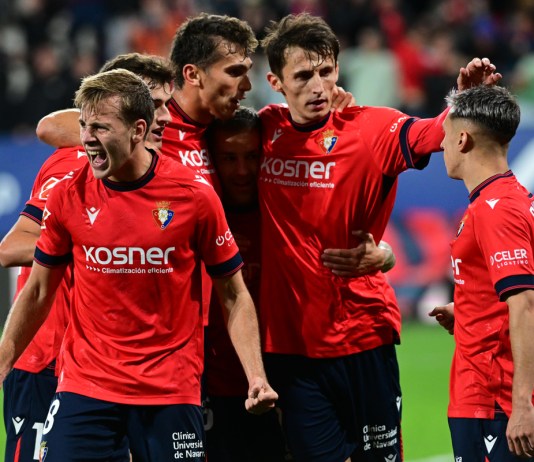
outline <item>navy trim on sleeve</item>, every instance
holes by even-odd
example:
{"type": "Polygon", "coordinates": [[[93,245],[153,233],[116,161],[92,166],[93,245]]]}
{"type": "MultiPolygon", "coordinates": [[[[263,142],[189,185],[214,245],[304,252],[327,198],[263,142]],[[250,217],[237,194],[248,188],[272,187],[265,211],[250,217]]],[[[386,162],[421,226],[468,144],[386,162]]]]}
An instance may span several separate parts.
{"type": "Polygon", "coordinates": [[[215,265],[206,265],[206,269],[209,275],[215,278],[220,277],[224,277],[232,274],[238,271],[243,265],[243,261],[241,256],[238,251],[235,256],[225,262],[215,265]]]}
{"type": "Polygon", "coordinates": [[[73,258],[73,254],[69,252],[68,254],[60,256],[52,256],[45,253],[37,247],[36,247],[34,255],[34,260],[38,263],[46,267],[55,267],[67,264],[71,262],[73,258]]]}
{"type": "Polygon", "coordinates": [[[42,222],[43,210],[33,205],[27,204],[21,213],[21,215],[23,215],[35,221],[39,224],[43,223],[42,222]]]}
{"type": "Polygon", "coordinates": [[[509,276],[498,281],[495,285],[495,289],[499,297],[499,301],[504,301],[505,295],[509,292],[513,290],[524,289],[534,289],[534,274],[525,274],[519,275],[509,276]]]}
{"type": "Polygon", "coordinates": [[[412,157],[409,145],[408,138],[408,131],[411,126],[417,119],[412,117],[412,118],[407,119],[401,128],[399,135],[401,151],[405,160],[406,164],[408,168],[415,168],[412,157]]]}

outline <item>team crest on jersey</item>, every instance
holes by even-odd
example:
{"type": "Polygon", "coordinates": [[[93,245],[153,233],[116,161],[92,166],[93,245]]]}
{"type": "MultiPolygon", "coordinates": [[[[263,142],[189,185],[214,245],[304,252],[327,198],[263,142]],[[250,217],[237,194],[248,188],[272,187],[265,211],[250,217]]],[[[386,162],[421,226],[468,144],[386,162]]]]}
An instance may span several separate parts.
{"type": "Polygon", "coordinates": [[[170,202],[166,201],[156,202],[157,209],[152,210],[152,214],[156,223],[161,230],[164,230],[172,220],[174,216],[174,211],[170,210],[170,202]]]}
{"type": "Polygon", "coordinates": [[[48,450],[47,443],[46,441],[42,441],[40,445],[39,454],[39,460],[40,462],[44,462],[47,455],[48,450]]]}
{"type": "Polygon", "coordinates": [[[334,135],[334,130],[326,130],[322,132],[319,138],[318,143],[322,150],[327,154],[331,152],[335,145],[338,139],[338,137],[334,135]]]}

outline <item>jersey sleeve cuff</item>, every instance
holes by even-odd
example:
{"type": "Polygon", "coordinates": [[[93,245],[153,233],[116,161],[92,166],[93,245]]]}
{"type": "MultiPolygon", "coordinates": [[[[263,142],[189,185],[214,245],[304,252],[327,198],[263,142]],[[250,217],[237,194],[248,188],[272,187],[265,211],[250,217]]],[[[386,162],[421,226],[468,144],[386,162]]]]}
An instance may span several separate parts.
{"type": "Polygon", "coordinates": [[[67,264],[71,262],[73,257],[72,253],[69,252],[68,254],[60,256],[52,256],[47,254],[37,247],[36,247],[34,255],[34,261],[41,265],[49,268],[53,268],[67,264]]]}
{"type": "Polygon", "coordinates": [[[41,225],[42,222],[43,210],[33,205],[27,204],[23,210],[20,214],[30,219],[40,225],[41,225]]]}
{"type": "Polygon", "coordinates": [[[219,278],[228,276],[233,274],[239,270],[243,265],[243,261],[241,256],[239,252],[230,259],[225,262],[215,265],[206,265],[206,269],[209,275],[214,278],[219,278]]]}
{"type": "Polygon", "coordinates": [[[495,285],[495,289],[498,295],[500,301],[504,301],[504,300],[510,291],[525,289],[534,289],[534,275],[530,274],[519,275],[509,276],[505,278],[498,281],[495,285]]]}

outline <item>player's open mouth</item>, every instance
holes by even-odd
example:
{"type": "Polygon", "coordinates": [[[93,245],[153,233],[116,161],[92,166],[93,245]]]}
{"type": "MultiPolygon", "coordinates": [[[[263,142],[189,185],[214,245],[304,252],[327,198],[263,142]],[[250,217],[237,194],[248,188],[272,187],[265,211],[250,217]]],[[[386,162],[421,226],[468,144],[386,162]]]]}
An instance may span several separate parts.
{"type": "Polygon", "coordinates": [[[97,168],[101,167],[107,160],[107,155],[105,152],[93,150],[86,149],[86,152],[88,156],[90,163],[92,167],[97,168]]]}
{"type": "Polygon", "coordinates": [[[159,127],[152,130],[151,131],[152,135],[159,139],[161,139],[162,138],[165,127],[159,127]]]}
{"type": "Polygon", "coordinates": [[[324,105],[326,104],[327,100],[325,99],[318,99],[320,100],[315,100],[308,103],[316,108],[320,108],[324,105]]]}

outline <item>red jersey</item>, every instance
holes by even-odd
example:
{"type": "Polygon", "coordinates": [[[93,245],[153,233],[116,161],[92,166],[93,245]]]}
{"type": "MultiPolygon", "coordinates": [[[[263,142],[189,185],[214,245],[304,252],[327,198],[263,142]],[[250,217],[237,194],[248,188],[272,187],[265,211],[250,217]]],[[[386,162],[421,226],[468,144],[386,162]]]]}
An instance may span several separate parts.
{"type": "Polygon", "coordinates": [[[266,352],[304,355],[310,357],[337,357],[359,352],[395,342],[400,332],[401,316],[392,290],[381,271],[356,278],[337,277],[321,263],[321,254],[325,248],[352,248],[358,244],[351,232],[356,229],[371,232],[377,242],[381,239],[393,207],[397,188],[397,175],[408,168],[423,168],[428,162],[430,153],[439,150],[443,134],[441,126],[442,114],[439,118],[418,121],[398,111],[386,108],[356,107],[330,114],[322,121],[312,126],[300,126],[291,121],[288,108],[283,105],[270,105],[260,112],[263,124],[262,139],[264,157],[261,165],[259,183],[263,239],[262,248],[261,325],[266,352]],[[411,137],[411,130],[418,135],[411,137]]]}
{"type": "Polygon", "coordinates": [[[241,268],[242,260],[226,221],[218,196],[205,180],[180,164],[164,156],[154,155],[152,165],[144,176],[135,182],[123,183],[95,179],[88,164],[72,180],[60,183],[50,196],[45,212],[42,233],[37,245],[36,262],[46,266],[54,266],[73,259],[76,280],[73,291],[70,321],[66,330],[62,350],[62,367],[57,391],[67,391],[107,401],[128,404],[200,404],[200,381],[203,365],[203,319],[200,264],[202,259],[213,278],[229,275],[241,268]]]}
{"type": "MultiPolygon", "coordinates": [[[[209,155],[205,138],[205,133],[208,126],[196,122],[189,118],[180,107],[173,97],[168,105],[172,120],[166,127],[163,133],[163,143],[160,152],[165,155],[177,160],[197,173],[203,176],[220,194],[220,184],[213,164],[209,155]]],[[[212,286],[211,279],[203,267],[202,271],[203,277],[204,310],[206,317],[205,322],[207,325],[212,286]]]]}
{"type": "Polygon", "coordinates": [[[534,257],[533,253],[534,231],[534,201],[531,194],[518,183],[512,171],[489,178],[471,192],[469,205],[461,221],[456,237],[451,244],[452,263],[455,283],[454,302],[455,325],[454,334],[456,345],[451,369],[449,417],[493,419],[496,401],[509,417],[511,410],[513,367],[509,333],[509,312],[507,304],[503,300],[509,291],[520,289],[534,289],[534,257]]]}
{"type": "Polygon", "coordinates": [[[169,108],[172,120],[166,127],[164,131],[161,153],[175,159],[204,177],[219,193],[220,191],[219,184],[215,169],[208,152],[205,134],[208,126],[196,122],[189,118],[174,99],[170,99],[169,108]]]}
{"type": "MultiPolygon", "coordinates": [[[[247,396],[248,384],[247,379],[229,336],[223,312],[224,308],[219,303],[217,297],[213,295],[209,315],[209,324],[206,330],[206,344],[205,373],[206,386],[208,395],[215,396],[247,396]]],[[[227,219],[244,261],[243,276],[245,282],[257,308],[258,308],[261,263],[260,258],[260,218],[259,207],[249,210],[239,210],[225,209],[227,219]]]]}
{"type": "MultiPolygon", "coordinates": [[[[14,368],[37,374],[54,361],[58,355],[68,319],[70,291],[72,284],[72,271],[69,267],[58,289],[49,315],[46,320],[23,353],[15,363],[14,368]]],[[[74,172],[87,163],[87,156],[82,146],[68,148],[62,148],[55,151],[43,164],[37,175],[33,185],[30,198],[21,214],[41,225],[43,212],[49,194],[54,186],[62,180],[73,176],[74,172]]],[[[17,286],[16,297],[26,282],[31,271],[31,267],[22,267],[17,280],[17,286]]]]}

